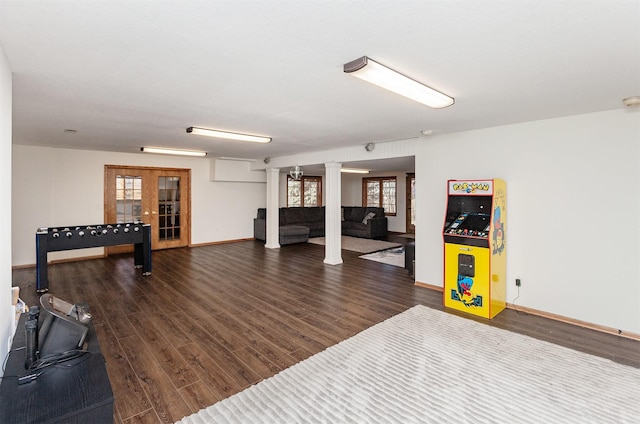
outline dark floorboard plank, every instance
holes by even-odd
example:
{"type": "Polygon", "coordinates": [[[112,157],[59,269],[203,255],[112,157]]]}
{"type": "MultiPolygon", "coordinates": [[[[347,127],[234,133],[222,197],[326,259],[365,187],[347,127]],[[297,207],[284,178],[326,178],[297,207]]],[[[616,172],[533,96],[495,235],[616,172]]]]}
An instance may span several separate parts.
{"type": "Polygon", "coordinates": [[[257,373],[263,378],[267,378],[281,371],[282,369],[273,363],[265,356],[251,347],[248,346],[233,352],[233,353],[237,358],[257,373]]]}
{"type": "Polygon", "coordinates": [[[262,338],[270,342],[285,352],[292,352],[300,348],[286,332],[269,324],[261,319],[259,313],[243,314],[244,321],[255,333],[260,334],[262,338]]]}
{"type": "Polygon", "coordinates": [[[258,340],[251,344],[251,346],[254,350],[266,358],[272,363],[282,370],[298,362],[297,360],[271,343],[265,340],[258,340]]]}
{"type": "Polygon", "coordinates": [[[150,409],[139,414],[124,421],[123,424],[156,424],[161,422],[161,421],[154,409],[150,409]]]}
{"type": "Polygon", "coordinates": [[[181,318],[184,314],[180,316],[172,316],[174,320],[197,345],[216,363],[225,364],[224,371],[239,387],[245,387],[254,383],[260,379],[260,376],[240,361],[226,348],[220,344],[205,330],[200,326],[181,318]]]}
{"type": "Polygon", "coordinates": [[[191,412],[167,376],[157,362],[153,359],[153,355],[150,350],[139,337],[134,335],[119,340],[128,359],[135,369],[137,377],[158,417],[162,423],[173,423],[191,412]]]}
{"type": "Polygon", "coordinates": [[[150,320],[146,319],[144,313],[136,313],[128,316],[137,333],[140,338],[147,346],[160,367],[169,378],[175,388],[180,388],[193,383],[198,380],[195,374],[188,365],[184,359],[178,352],[163,336],[162,331],[153,324],[150,320]]]}
{"type": "Polygon", "coordinates": [[[219,397],[214,394],[210,389],[208,385],[201,380],[187,386],[180,388],[178,391],[190,410],[194,412],[207,407],[213,404],[219,400],[219,397]]]}
{"type": "Polygon", "coordinates": [[[206,354],[205,350],[195,344],[189,344],[179,348],[178,350],[196,373],[200,379],[219,400],[226,398],[241,390],[243,385],[236,383],[222,368],[225,364],[218,365],[210,356],[206,354]]]}
{"type": "Polygon", "coordinates": [[[101,350],[105,358],[107,370],[114,394],[115,398],[115,404],[123,420],[143,412],[152,408],[152,404],[143,389],[139,381],[132,365],[128,360],[119,342],[117,337],[108,326],[96,326],[96,330],[100,343],[101,350]]]}

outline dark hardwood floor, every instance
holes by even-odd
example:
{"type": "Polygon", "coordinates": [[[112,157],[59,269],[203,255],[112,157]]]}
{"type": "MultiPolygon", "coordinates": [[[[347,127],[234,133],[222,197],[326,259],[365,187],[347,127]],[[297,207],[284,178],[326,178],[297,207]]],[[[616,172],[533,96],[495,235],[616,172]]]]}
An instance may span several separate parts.
{"type": "MultiPolygon", "coordinates": [[[[404,269],[358,258],[358,253],[343,250],[343,265],[324,265],[324,247],[307,243],[283,246],[279,249],[266,249],[258,240],[153,252],[153,275],[144,278],[133,266],[132,254],[49,265],[49,293],[73,303],[84,301],[89,302],[115,396],[115,423],[170,423],[237,392],[375,324],[418,304],[442,310],[441,292],[414,286],[412,277],[404,269]]],[[[640,368],[640,342],[594,331],[506,309],[493,320],[475,319],[491,325],[549,341],[640,368]]],[[[21,298],[31,305],[37,304],[34,267],[13,270],[13,285],[21,287],[21,298]]]]}

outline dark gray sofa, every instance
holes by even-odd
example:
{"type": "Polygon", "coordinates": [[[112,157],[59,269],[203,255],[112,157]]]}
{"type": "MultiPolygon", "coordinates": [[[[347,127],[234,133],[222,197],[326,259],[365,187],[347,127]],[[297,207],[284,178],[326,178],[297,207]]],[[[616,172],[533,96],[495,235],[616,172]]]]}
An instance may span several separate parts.
{"type": "Polygon", "coordinates": [[[342,235],[371,239],[383,237],[387,236],[387,219],[383,208],[375,207],[342,207],[342,235]]]}
{"type": "Polygon", "coordinates": [[[292,225],[305,226],[309,228],[309,237],[317,237],[324,236],[325,232],[325,207],[286,207],[279,210],[279,223],[280,227],[288,226],[292,225]]]}
{"type": "MultiPolygon", "coordinates": [[[[279,213],[279,244],[282,245],[305,242],[311,237],[324,236],[324,208],[320,207],[309,207],[307,208],[297,207],[291,208],[280,208],[279,213]]],[[[258,240],[266,241],[266,208],[259,208],[257,216],[254,220],[254,238],[258,240]]]]}
{"type": "MultiPolygon", "coordinates": [[[[279,241],[281,245],[308,241],[308,237],[320,237],[325,235],[325,207],[291,207],[279,209],[279,241]],[[305,236],[300,227],[305,227],[309,229],[309,233],[305,236]]],[[[368,238],[378,238],[387,236],[387,220],[383,208],[367,207],[342,207],[342,234],[355,237],[368,238]]],[[[266,208],[259,208],[257,216],[254,220],[254,239],[266,241],[266,208]]]]}

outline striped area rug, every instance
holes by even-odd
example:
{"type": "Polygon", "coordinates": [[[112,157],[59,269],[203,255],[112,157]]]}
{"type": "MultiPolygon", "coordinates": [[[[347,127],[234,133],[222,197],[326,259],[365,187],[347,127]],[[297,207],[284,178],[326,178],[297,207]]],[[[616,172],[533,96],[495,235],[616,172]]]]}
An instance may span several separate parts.
{"type": "Polygon", "coordinates": [[[640,369],[627,366],[422,306],[416,306],[364,331],[237,394],[181,420],[182,424],[231,423],[467,423],[637,423],[640,416],[640,369]]]}
{"type": "MultiPolygon", "coordinates": [[[[396,243],[378,240],[346,236],[341,236],[341,249],[365,253],[369,253],[383,250],[400,246],[400,243],[396,243]]],[[[314,244],[325,245],[325,237],[316,237],[308,239],[308,243],[314,244]]]]}
{"type": "Polygon", "coordinates": [[[401,246],[396,248],[388,249],[382,251],[366,254],[358,257],[361,258],[378,262],[399,267],[405,267],[405,254],[404,247],[401,246]]]}

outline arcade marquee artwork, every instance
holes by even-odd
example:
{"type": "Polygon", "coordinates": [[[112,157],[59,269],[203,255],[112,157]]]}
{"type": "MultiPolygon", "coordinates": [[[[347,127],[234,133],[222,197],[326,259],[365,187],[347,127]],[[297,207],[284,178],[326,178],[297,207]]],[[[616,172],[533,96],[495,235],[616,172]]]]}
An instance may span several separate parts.
{"type": "Polygon", "coordinates": [[[443,232],[444,244],[444,306],[487,318],[493,318],[506,307],[506,248],[505,244],[506,220],[506,183],[498,178],[489,180],[448,180],[447,207],[443,232]]]}

